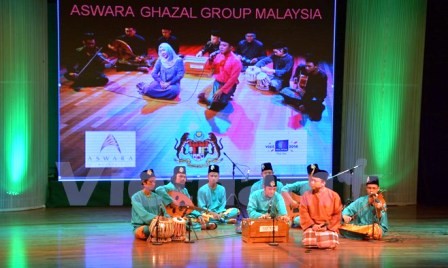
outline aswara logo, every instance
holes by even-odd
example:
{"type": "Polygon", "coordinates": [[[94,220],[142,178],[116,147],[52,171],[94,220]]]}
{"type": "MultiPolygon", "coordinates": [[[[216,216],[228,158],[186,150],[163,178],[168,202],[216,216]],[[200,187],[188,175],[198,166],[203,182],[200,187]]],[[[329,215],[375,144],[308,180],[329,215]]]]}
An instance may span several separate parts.
{"type": "Polygon", "coordinates": [[[131,131],[87,131],[86,134],[85,147],[86,145],[85,166],[88,167],[135,167],[135,155],[136,151],[135,146],[136,142],[135,136],[135,132],[131,131]]]}

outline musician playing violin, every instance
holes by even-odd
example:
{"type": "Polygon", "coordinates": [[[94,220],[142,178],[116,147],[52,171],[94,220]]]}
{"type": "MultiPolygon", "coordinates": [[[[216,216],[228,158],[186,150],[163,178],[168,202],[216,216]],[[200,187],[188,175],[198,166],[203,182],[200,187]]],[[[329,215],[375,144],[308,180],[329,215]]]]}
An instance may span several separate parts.
{"type": "Polygon", "coordinates": [[[205,209],[214,214],[204,213],[203,216],[208,216],[210,222],[223,223],[227,223],[232,224],[236,223],[236,218],[239,214],[239,210],[236,208],[232,208],[226,209],[226,190],[223,186],[218,184],[219,178],[219,165],[210,165],[208,169],[208,183],[200,187],[198,191],[198,207],[205,209]]]}
{"type": "Polygon", "coordinates": [[[112,67],[114,63],[107,59],[105,55],[101,53],[100,48],[96,46],[96,41],[93,33],[85,33],[82,42],[83,46],[76,49],[72,57],[68,59],[67,72],[63,75],[67,79],[73,81],[72,87],[75,91],[79,91],[83,87],[88,87],[103,86],[107,84],[109,80],[104,73],[104,69],[112,67]]]}
{"type": "Polygon", "coordinates": [[[354,232],[361,232],[365,235],[366,231],[357,231],[357,228],[364,226],[367,231],[368,238],[373,239],[380,239],[388,230],[387,205],[380,191],[379,180],[377,176],[367,176],[366,189],[367,195],[360,197],[350,204],[342,211],[343,223],[357,226],[356,230],[342,227],[342,229],[346,229],[352,232],[340,232],[348,238],[352,238],[356,239],[358,237],[350,235],[354,232]]]}

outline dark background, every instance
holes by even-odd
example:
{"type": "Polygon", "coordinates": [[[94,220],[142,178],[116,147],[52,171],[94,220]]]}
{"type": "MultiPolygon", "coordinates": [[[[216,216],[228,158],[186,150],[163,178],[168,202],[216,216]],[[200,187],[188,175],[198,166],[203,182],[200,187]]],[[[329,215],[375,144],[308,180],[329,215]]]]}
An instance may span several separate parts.
{"type": "Polygon", "coordinates": [[[448,164],[448,90],[447,81],[443,78],[447,78],[448,50],[448,2],[436,0],[428,0],[425,45],[425,53],[423,79],[421,115],[418,184],[418,203],[428,205],[448,205],[448,172],[447,168],[448,164]]]}

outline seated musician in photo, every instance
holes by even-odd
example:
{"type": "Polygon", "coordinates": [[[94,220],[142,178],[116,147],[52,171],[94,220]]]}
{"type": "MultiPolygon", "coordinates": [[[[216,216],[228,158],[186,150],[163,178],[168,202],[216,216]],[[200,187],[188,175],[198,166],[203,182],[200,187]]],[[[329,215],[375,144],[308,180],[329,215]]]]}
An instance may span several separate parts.
{"type": "Polygon", "coordinates": [[[228,40],[221,40],[219,47],[219,52],[213,60],[213,65],[218,73],[214,75],[215,80],[212,87],[211,91],[200,93],[198,96],[199,102],[206,104],[210,110],[220,111],[225,108],[233,95],[239,82],[238,79],[242,66],[240,61],[232,51],[232,46],[228,40]]]}
{"type": "MultiPolygon", "coordinates": [[[[155,191],[162,199],[163,204],[166,206],[170,206],[173,208],[177,208],[183,205],[179,201],[172,198],[169,193],[172,191],[179,192],[191,200],[191,197],[188,191],[185,187],[186,182],[187,178],[186,171],[186,166],[176,166],[173,171],[173,175],[170,182],[168,184],[157,187],[155,191]]],[[[192,227],[194,229],[204,229],[208,227],[202,216],[200,212],[194,210],[189,213],[190,214],[184,215],[188,217],[195,218],[195,222],[192,227]]]]}
{"type": "Polygon", "coordinates": [[[341,234],[345,237],[355,239],[380,239],[388,230],[387,206],[383,199],[379,198],[380,192],[379,179],[375,176],[368,176],[366,184],[366,189],[367,195],[360,197],[346,207],[342,212],[342,217],[344,223],[340,229],[341,234]],[[349,232],[344,232],[345,229],[349,232]]]}
{"type": "Polygon", "coordinates": [[[236,208],[232,208],[226,209],[227,196],[226,195],[226,189],[222,185],[218,184],[219,178],[219,165],[210,165],[208,169],[208,183],[204,185],[199,188],[197,197],[198,201],[198,207],[205,209],[209,212],[213,213],[213,216],[208,213],[203,213],[203,217],[207,216],[210,217],[210,222],[225,223],[233,224],[236,223],[236,219],[239,214],[239,210],[236,208]]]}
{"type": "Polygon", "coordinates": [[[318,61],[310,54],[305,54],[305,65],[300,65],[297,67],[293,76],[293,87],[288,86],[282,89],[280,93],[284,98],[286,104],[289,104],[301,111],[301,112],[309,115],[310,120],[315,121],[321,121],[322,113],[325,108],[323,102],[327,95],[327,75],[321,70],[320,70],[318,61]]]}
{"type": "Polygon", "coordinates": [[[309,182],[311,190],[305,192],[301,197],[299,210],[300,224],[303,231],[302,243],[304,247],[313,248],[334,249],[339,244],[338,231],[341,221],[341,217],[342,207],[341,200],[338,194],[325,186],[327,180],[329,175],[327,171],[323,170],[319,170],[310,177],[309,182]]]}
{"type": "Polygon", "coordinates": [[[260,68],[262,72],[266,73],[270,80],[269,85],[269,89],[276,92],[289,85],[289,80],[291,76],[293,68],[294,63],[294,59],[288,52],[288,47],[284,43],[280,42],[273,43],[273,53],[267,57],[264,58],[256,63],[255,66],[260,68]],[[272,68],[265,65],[272,63],[272,68]]]}
{"type": "Polygon", "coordinates": [[[176,54],[169,44],[165,43],[161,43],[158,49],[159,56],[151,73],[151,75],[154,80],[150,83],[141,82],[136,85],[138,89],[139,93],[153,98],[169,100],[174,99],[180,94],[180,86],[181,80],[184,76],[185,72],[183,60],[176,54]]]}
{"type": "Polygon", "coordinates": [[[119,58],[116,65],[116,71],[139,71],[147,73],[151,64],[147,54],[148,52],[148,45],[146,39],[142,36],[137,33],[137,29],[133,26],[126,26],[124,29],[124,34],[117,37],[116,39],[121,41],[130,48],[130,51],[127,51],[120,47],[115,48],[115,46],[120,46],[114,42],[108,46],[113,50],[116,49],[121,50],[118,53],[119,58]],[[120,53],[126,53],[123,55],[120,53]]]}
{"type": "Polygon", "coordinates": [[[153,191],[156,184],[156,177],[153,169],[141,171],[140,177],[142,186],[143,189],[132,195],[131,200],[132,208],[131,219],[131,223],[133,226],[133,231],[136,238],[146,240],[150,235],[149,227],[152,221],[157,219],[159,217],[169,217],[162,202],[162,198],[153,191]]]}
{"type": "MultiPolygon", "coordinates": [[[[300,202],[294,200],[291,194],[295,194],[298,198],[304,194],[305,192],[310,190],[309,180],[312,175],[319,170],[318,164],[311,164],[307,166],[308,180],[304,181],[299,181],[289,184],[284,185],[281,190],[282,195],[284,198],[286,203],[290,205],[291,209],[299,209],[300,202]]],[[[296,215],[292,221],[292,227],[300,227],[300,216],[296,215]]]]}
{"type": "MultiPolygon", "coordinates": [[[[264,183],[264,178],[268,175],[274,175],[274,173],[272,165],[270,162],[266,162],[266,163],[261,164],[261,178],[260,180],[256,182],[251,186],[250,193],[252,193],[258,190],[263,189],[264,183]]],[[[283,188],[283,184],[279,181],[277,181],[277,192],[280,193],[281,193],[281,189],[283,188]]]]}
{"type": "Polygon", "coordinates": [[[248,31],[245,35],[245,39],[241,40],[237,45],[235,53],[240,59],[243,65],[242,71],[246,70],[248,66],[252,66],[262,59],[267,56],[263,43],[257,39],[256,40],[256,35],[254,31],[248,31]]]}
{"type": "Polygon", "coordinates": [[[107,58],[96,45],[95,35],[92,33],[84,33],[82,42],[83,46],[76,49],[72,56],[68,59],[67,66],[67,72],[63,75],[67,79],[74,82],[71,86],[75,91],[79,91],[83,87],[92,87],[103,86],[107,84],[109,80],[104,73],[104,68],[111,68],[115,63],[107,58]]]}
{"type": "Polygon", "coordinates": [[[163,25],[161,29],[161,36],[157,39],[155,48],[156,50],[157,51],[161,43],[168,43],[173,49],[176,54],[179,54],[179,44],[178,40],[176,36],[172,35],[172,30],[171,26],[167,25],[163,25]]]}
{"type": "Polygon", "coordinates": [[[284,221],[289,224],[289,219],[285,205],[284,200],[281,195],[277,191],[277,177],[274,175],[267,175],[264,179],[263,189],[254,192],[250,194],[247,209],[250,218],[257,219],[267,219],[276,218],[284,221]]]}
{"type": "Polygon", "coordinates": [[[220,32],[216,30],[212,30],[211,32],[210,39],[204,46],[196,55],[196,57],[200,57],[204,56],[208,53],[209,54],[211,54],[218,51],[219,49],[220,44],[221,40],[221,36],[220,32]]]}

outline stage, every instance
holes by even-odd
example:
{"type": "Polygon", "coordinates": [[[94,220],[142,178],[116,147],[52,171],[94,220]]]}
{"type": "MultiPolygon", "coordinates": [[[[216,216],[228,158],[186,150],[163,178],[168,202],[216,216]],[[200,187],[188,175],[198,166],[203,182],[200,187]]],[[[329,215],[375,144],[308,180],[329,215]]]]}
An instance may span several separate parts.
{"type": "Polygon", "coordinates": [[[391,231],[380,241],[357,241],[340,238],[340,244],[336,250],[305,249],[301,245],[301,229],[290,229],[289,242],[271,246],[267,243],[244,243],[240,234],[235,233],[234,225],[221,225],[215,230],[197,232],[198,239],[191,233],[193,244],[174,242],[157,245],[134,239],[130,222],[130,207],[114,207],[98,208],[76,207],[49,209],[51,208],[14,212],[2,212],[0,219],[0,267],[7,267],[337,267],[448,267],[448,210],[444,208],[429,208],[413,206],[391,206],[388,211],[391,231]]]}

